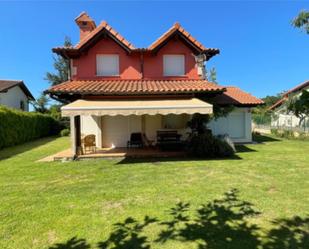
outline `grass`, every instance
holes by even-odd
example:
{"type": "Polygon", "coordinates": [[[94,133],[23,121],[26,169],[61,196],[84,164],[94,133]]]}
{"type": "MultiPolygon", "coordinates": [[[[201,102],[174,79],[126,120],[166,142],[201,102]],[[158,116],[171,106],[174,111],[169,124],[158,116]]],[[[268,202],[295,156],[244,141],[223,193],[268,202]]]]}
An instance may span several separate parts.
{"type": "Polygon", "coordinates": [[[309,248],[309,141],[279,140],[261,137],[262,144],[240,146],[236,158],[221,160],[121,160],[96,160],[61,163],[62,162],[40,163],[37,160],[69,147],[68,138],[47,138],[0,151],[0,248],[120,248],[210,248],[214,249],[221,248],[309,248]]]}

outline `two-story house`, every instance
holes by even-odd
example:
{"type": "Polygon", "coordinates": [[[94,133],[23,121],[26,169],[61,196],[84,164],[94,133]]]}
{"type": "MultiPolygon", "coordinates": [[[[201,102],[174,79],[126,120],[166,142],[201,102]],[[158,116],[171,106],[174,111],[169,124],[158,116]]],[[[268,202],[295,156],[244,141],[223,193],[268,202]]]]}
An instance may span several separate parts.
{"type": "Polygon", "coordinates": [[[35,99],[34,98],[29,90],[26,86],[23,81],[19,80],[0,80],[0,105],[3,105],[12,108],[18,109],[24,111],[29,111],[29,101],[33,101],[35,99]]]}
{"type": "Polygon", "coordinates": [[[204,63],[219,53],[219,49],[207,48],[199,42],[178,23],[174,24],[170,29],[155,41],[147,48],[136,48],[108,24],[104,21],[99,26],[84,12],[75,20],[80,30],[80,41],[75,47],[56,47],[52,51],[69,60],[71,65],[70,80],[52,87],[46,91],[52,98],[67,101],[68,104],[62,107],[62,115],[71,118],[72,153],[77,153],[81,135],[92,134],[96,136],[96,147],[125,147],[133,132],[142,132],[151,140],[156,140],[157,131],[170,129],[177,130],[185,140],[187,123],[194,113],[209,114],[213,113],[213,105],[204,99],[210,99],[220,105],[233,105],[237,108],[228,116],[212,122],[210,126],[214,134],[228,134],[236,142],[251,142],[251,117],[250,108],[263,103],[262,101],[236,87],[221,86],[205,80],[204,69],[204,63]]]}

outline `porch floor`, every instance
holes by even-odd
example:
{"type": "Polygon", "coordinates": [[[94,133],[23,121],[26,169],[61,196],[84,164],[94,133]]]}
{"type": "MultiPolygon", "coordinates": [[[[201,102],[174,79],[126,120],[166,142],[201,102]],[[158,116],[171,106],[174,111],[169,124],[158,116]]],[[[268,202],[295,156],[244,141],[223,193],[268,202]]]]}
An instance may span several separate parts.
{"type": "Polygon", "coordinates": [[[96,152],[87,153],[78,156],[79,159],[96,158],[103,158],[122,157],[131,157],[135,158],[152,157],[178,157],[185,156],[185,152],[183,151],[162,151],[157,148],[104,148],[100,149],[97,149],[96,152]]]}
{"type": "MultiPolygon", "coordinates": [[[[183,157],[187,154],[183,151],[163,151],[156,148],[104,148],[98,149],[97,147],[96,152],[88,152],[82,155],[78,155],[78,159],[84,159],[107,158],[115,158],[119,157],[136,158],[147,158],[170,157],[183,157]]],[[[39,160],[39,161],[44,162],[57,161],[74,159],[70,149],[66,149],[66,150],[59,152],[55,154],[39,160]]]]}

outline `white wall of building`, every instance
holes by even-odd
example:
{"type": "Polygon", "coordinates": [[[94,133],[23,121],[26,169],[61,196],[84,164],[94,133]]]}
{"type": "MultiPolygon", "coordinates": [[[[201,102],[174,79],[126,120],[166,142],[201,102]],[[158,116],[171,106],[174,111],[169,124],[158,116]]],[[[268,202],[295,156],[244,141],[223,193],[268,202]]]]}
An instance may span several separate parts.
{"type": "MultiPolygon", "coordinates": [[[[271,126],[280,127],[289,127],[293,128],[295,127],[299,127],[299,118],[298,118],[294,115],[290,113],[287,113],[286,106],[284,103],[283,104],[274,110],[273,113],[271,120],[271,126]]],[[[289,95],[289,98],[299,98],[302,93],[302,91],[299,91],[295,93],[289,95]]],[[[309,91],[309,87],[302,89],[303,90],[309,91]]],[[[307,122],[308,118],[307,121],[306,119],[302,124],[303,127],[305,121],[306,124],[307,122]]]]}
{"type": "Polygon", "coordinates": [[[299,125],[299,118],[291,114],[279,113],[275,113],[274,117],[272,117],[271,124],[271,126],[280,127],[298,127],[299,125]]]}
{"type": "Polygon", "coordinates": [[[145,133],[148,139],[151,140],[156,141],[157,135],[157,130],[161,129],[162,127],[162,120],[163,116],[161,115],[145,115],[144,120],[145,123],[144,124],[145,133]]]}
{"type": "Polygon", "coordinates": [[[252,142],[251,113],[250,108],[236,108],[230,113],[225,117],[220,118],[216,120],[211,121],[208,126],[212,131],[214,135],[221,135],[228,134],[233,141],[239,143],[252,142]]]}
{"type": "Polygon", "coordinates": [[[134,115],[126,116],[116,115],[118,116],[102,116],[102,143],[103,147],[108,147],[106,148],[115,147],[127,147],[127,142],[130,138],[131,133],[138,132],[142,132],[142,117],[134,115]]]}
{"type": "Polygon", "coordinates": [[[11,88],[6,92],[1,92],[0,95],[0,105],[4,105],[12,108],[19,109],[20,111],[21,101],[25,102],[24,103],[24,111],[29,111],[29,108],[28,99],[24,92],[23,92],[19,86],[16,86],[11,88]]]}
{"type": "Polygon", "coordinates": [[[101,127],[101,117],[97,116],[81,116],[81,122],[80,120],[81,128],[81,136],[83,137],[87,135],[94,134],[96,137],[96,146],[98,147],[102,147],[102,135],[100,127],[101,127]]]}

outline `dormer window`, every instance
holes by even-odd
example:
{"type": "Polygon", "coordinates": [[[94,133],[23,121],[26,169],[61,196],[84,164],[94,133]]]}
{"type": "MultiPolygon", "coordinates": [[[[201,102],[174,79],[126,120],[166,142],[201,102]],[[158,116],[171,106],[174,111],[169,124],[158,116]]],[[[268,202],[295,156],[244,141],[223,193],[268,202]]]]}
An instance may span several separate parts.
{"type": "Polygon", "coordinates": [[[164,76],[184,76],[185,74],[185,60],[184,55],[176,55],[172,54],[174,55],[164,55],[163,58],[163,72],[164,76]]]}
{"type": "Polygon", "coordinates": [[[96,60],[97,76],[119,76],[119,55],[113,54],[105,54],[103,55],[97,55],[96,60]]]}

